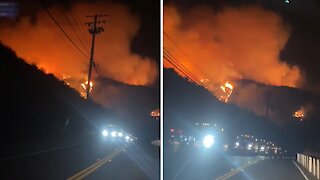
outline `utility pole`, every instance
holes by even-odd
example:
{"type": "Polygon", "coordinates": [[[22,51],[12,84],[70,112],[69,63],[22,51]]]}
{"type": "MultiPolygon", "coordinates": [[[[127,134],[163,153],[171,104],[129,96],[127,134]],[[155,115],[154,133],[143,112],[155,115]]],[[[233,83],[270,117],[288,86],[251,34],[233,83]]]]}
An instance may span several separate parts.
{"type": "Polygon", "coordinates": [[[108,15],[101,15],[95,14],[97,15],[89,16],[85,16],[88,18],[93,18],[93,21],[92,21],[85,23],[89,28],[89,32],[92,36],[92,43],[90,57],[89,67],[88,76],[88,80],[86,86],[86,98],[88,101],[89,97],[90,91],[91,76],[92,68],[94,60],[94,51],[95,39],[95,35],[100,33],[104,31],[103,27],[97,27],[97,24],[104,23],[106,23],[106,21],[98,21],[98,17],[105,17],[108,15]]]}

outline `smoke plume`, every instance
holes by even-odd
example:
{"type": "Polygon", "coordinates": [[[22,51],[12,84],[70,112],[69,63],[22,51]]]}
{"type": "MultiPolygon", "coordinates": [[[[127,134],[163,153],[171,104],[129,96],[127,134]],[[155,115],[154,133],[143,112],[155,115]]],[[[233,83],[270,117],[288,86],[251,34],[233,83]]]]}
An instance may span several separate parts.
{"type": "MultiPolygon", "coordinates": [[[[233,85],[228,92],[232,92],[233,88],[237,89],[236,80],[245,79],[268,85],[295,87],[299,86],[302,80],[298,66],[291,66],[280,60],[279,55],[286,43],[290,33],[290,29],[282,20],[280,16],[275,13],[256,6],[231,7],[227,7],[218,12],[208,7],[196,7],[187,12],[181,12],[174,6],[166,6],[164,9],[164,40],[165,56],[171,56],[171,61],[180,63],[180,67],[164,60],[165,67],[175,69],[177,73],[192,80],[197,79],[199,84],[203,86],[215,95],[220,100],[227,102],[228,98],[225,84],[229,83],[233,85]],[[184,66],[190,73],[181,72],[184,66]],[[225,96],[220,94],[225,92],[225,96]]],[[[260,115],[265,114],[265,104],[266,90],[262,89],[257,92],[257,87],[250,85],[238,91],[231,100],[238,105],[251,110],[260,115]]]]}
{"type": "MultiPolygon", "coordinates": [[[[89,56],[91,44],[91,36],[88,31],[88,27],[84,24],[94,19],[85,17],[85,15],[104,14],[108,14],[108,17],[100,18],[100,20],[107,20],[106,24],[98,24],[104,27],[105,31],[103,33],[96,35],[95,52],[95,62],[100,76],[131,85],[149,85],[153,84],[158,74],[157,66],[154,60],[133,53],[130,49],[131,42],[138,32],[140,24],[139,19],[136,15],[131,12],[129,8],[122,4],[98,2],[96,3],[87,3],[83,2],[74,4],[67,10],[57,6],[49,8],[49,11],[84,53],[89,56]],[[84,43],[87,50],[82,46],[72,28],[73,26],[84,43]],[[72,27],[63,13],[65,13],[72,25],[72,27]]],[[[82,56],[65,36],[44,10],[38,12],[35,23],[30,17],[21,17],[19,21],[13,26],[3,26],[0,30],[0,41],[15,50],[17,54],[31,64],[34,64],[45,72],[54,74],[58,78],[62,79],[72,87],[81,92],[83,91],[81,84],[87,80],[87,75],[89,62],[89,58],[82,56]]],[[[93,78],[98,77],[94,70],[93,78]]],[[[95,90],[95,82],[93,82],[93,93],[95,90]]],[[[111,92],[116,90],[108,88],[111,92]]]]}

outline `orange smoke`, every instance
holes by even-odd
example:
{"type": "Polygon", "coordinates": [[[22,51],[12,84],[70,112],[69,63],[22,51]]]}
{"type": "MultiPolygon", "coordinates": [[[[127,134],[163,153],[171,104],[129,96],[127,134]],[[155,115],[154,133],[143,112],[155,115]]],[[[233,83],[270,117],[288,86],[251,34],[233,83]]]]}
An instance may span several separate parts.
{"type": "MultiPolygon", "coordinates": [[[[95,61],[98,65],[101,76],[132,85],[151,85],[157,77],[158,72],[156,63],[151,59],[132,53],[130,49],[131,41],[137,33],[140,25],[139,20],[135,15],[131,13],[130,9],[124,5],[112,3],[79,3],[70,8],[77,20],[81,30],[77,29],[76,23],[72,21],[73,25],[84,42],[86,49],[90,51],[91,43],[91,36],[88,32],[88,28],[84,23],[92,20],[92,18],[86,18],[85,15],[92,15],[97,13],[110,15],[103,20],[107,20],[107,24],[102,24],[105,30],[104,32],[96,36],[95,53],[95,61]]],[[[57,78],[68,81],[66,83],[81,92],[82,90],[81,84],[87,80],[87,75],[89,60],[78,52],[45,12],[43,10],[37,14],[37,20],[35,24],[31,24],[29,17],[22,17],[20,21],[13,27],[7,27],[0,29],[0,41],[15,50],[17,54],[31,64],[34,64],[45,72],[54,74],[57,78]]],[[[78,44],[79,48],[89,56],[89,53],[81,45],[67,20],[63,17],[62,10],[58,7],[54,7],[49,10],[74,41],[78,44]]],[[[66,15],[72,20],[71,15],[67,10],[66,15]]]]}
{"type": "MultiPolygon", "coordinates": [[[[200,79],[208,79],[213,83],[223,84],[225,81],[229,81],[241,79],[248,79],[267,84],[281,86],[296,87],[300,79],[300,75],[298,67],[289,65],[279,60],[279,53],[285,45],[289,36],[288,28],[284,25],[280,17],[274,13],[255,6],[235,8],[227,8],[217,14],[212,9],[203,7],[195,8],[182,16],[176,8],[172,6],[166,6],[164,13],[164,29],[165,33],[164,40],[164,48],[168,51],[196,76],[200,79]]],[[[168,63],[165,62],[165,67],[174,67],[168,63]]]]}
{"type": "MultiPolygon", "coordinates": [[[[228,7],[218,13],[207,7],[197,7],[187,12],[179,12],[175,6],[165,6],[164,11],[164,66],[167,68],[173,68],[179,74],[198,84],[203,86],[224,102],[228,102],[229,97],[232,92],[233,88],[227,88],[226,83],[234,84],[238,80],[245,79],[269,85],[282,86],[297,87],[302,80],[298,66],[289,65],[279,59],[280,51],[284,48],[289,36],[289,28],[283,22],[280,16],[275,13],[256,6],[236,7],[228,7]],[[226,89],[230,94],[222,97],[220,93],[226,93],[226,89]]],[[[261,107],[256,107],[255,101],[260,101],[252,96],[263,97],[265,100],[265,95],[259,95],[254,91],[255,87],[248,87],[242,90],[237,90],[237,94],[232,96],[238,96],[230,100],[243,107],[253,110],[258,114],[265,112],[265,104],[261,107]]]]}

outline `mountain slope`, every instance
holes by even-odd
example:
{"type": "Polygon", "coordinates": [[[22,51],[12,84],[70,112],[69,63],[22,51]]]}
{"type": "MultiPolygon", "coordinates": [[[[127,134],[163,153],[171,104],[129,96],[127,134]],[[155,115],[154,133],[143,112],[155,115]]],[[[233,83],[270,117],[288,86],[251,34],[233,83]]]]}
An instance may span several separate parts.
{"type": "MultiPolygon", "coordinates": [[[[251,111],[233,104],[226,104],[219,101],[210,93],[204,88],[191,83],[179,76],[172,69],[164,69],[164,128],[165,132],[171,127],[191,128],[197,122],[201,122],[205,121],[215,123],[224,128],[225,132],[233,137],[240,134],[247,133],[263,138],[268,139],[295,152],[307,150],[316,152],[320,149],[319,145],[313,143],[319,140],[319,133],[318,128],[320,124],[318,120],[319,114],[316,110],[307,120],[301,122],[293,118],[291,113],[284,117],[289,118],[283,123],[279,123],[264,116],[259,116],[251,111]]],[[[277,109],[287,114],[285,106],[296,103],[300,103],[302,98],[306,97],[307,101],[313,99],[315,105],[317,105],[317,97],[309,93],[296,89],[284,87],[273,87],[268,87],[273,90],[272,99],[270,103],[270,109],[277,109]]],[[[241,82],[244,83],[255,83],[253,82],[241,82]]],[[[258,85],[262,87],[267,85],[258,85]]]]}
{"type": "Polygon", "coordinates": [[[94,130],[92,123],[96,121],[99,117],[111,115],[111,113],[99,105],[93,102],[85,102],[74,89],[69,88],[61,81],[57,79],[52,75],[48,75],[37,69],[37,67],[26,63],[17,57],[13,51],[2,45],[0,47],[0,71],[2,79],[2,87],[0,91],[1,95],[1,129],[0,133],[2,142],[7,143],[11,143],[36,139],[59,138],[73,137],[87,134],[89,130],[94,130]]]}

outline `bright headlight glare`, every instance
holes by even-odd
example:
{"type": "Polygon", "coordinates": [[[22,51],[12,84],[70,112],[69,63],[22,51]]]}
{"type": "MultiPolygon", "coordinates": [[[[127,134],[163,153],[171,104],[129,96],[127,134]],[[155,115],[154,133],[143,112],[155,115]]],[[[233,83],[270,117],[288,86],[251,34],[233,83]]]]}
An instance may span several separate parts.
{"type": "Polygon", "coordinates": [[[130,138],[127,134],[125,137],[126,140],[129,140],[130,138]]]}
{"type": "Polygon", "coordinates": [[[113,131],[111,134],[112,137],[115,137],[117,133],[116,131],[113,131]]]}
{"type": "Polygon", "coordinates": [[[213,145],[214,141],[214,136],[210,135],[206,135],[203,139],[203,143],[204,147],[209,148],[213,145]]]}
{"type": "Polygon", "coordinates": [[[103,130],[102,133],[103,136],[108,136],[108,131],[107,130],[103,130]]]}
{"type": "Polygon", "coordinates": [[[122,137],[123,135],[122,131],[121,133],[120,131],[118,134],[119,137],[122,137]]]}

